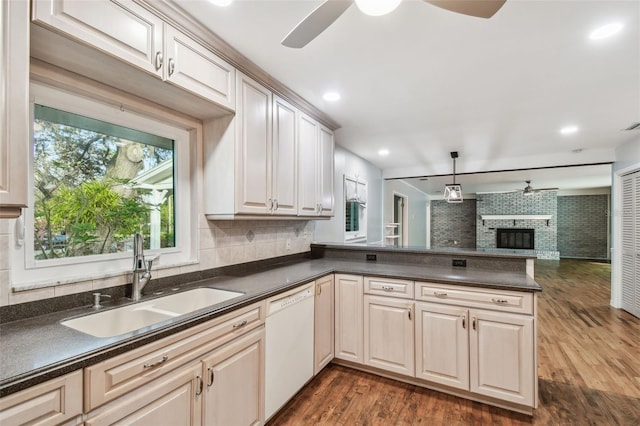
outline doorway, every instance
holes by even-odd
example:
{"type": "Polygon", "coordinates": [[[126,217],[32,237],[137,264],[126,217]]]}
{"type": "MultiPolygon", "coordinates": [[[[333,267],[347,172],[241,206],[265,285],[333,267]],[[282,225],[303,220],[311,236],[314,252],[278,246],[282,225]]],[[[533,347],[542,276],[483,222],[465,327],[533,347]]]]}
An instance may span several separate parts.
{"type": "Polygon", "coordinates": [[[394,229],[394,245],[398,247],[408,246],[408,196],[394,192],[393,197],[393,223],[396,225],[394,229]]]}

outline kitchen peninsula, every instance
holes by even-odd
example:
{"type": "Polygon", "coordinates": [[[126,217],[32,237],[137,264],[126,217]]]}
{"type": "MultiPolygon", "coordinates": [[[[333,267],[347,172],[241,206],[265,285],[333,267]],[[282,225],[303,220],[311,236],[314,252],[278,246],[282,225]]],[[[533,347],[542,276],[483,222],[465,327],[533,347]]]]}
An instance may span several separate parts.
{"type": "MultiPolygon", "coordinates": [[[[166,288],[154,288],[154,293],[143,298],[142,302],[176,292],[201,287],[211,287],[243,293],[239,297],[118,336],[97,338],[61,325],[63,320],[96,312],[86,306],[34,317],[16,318],[0,325],[2,339],[0,391],[4,401],[63,376],[84,370],[84,383],[79,379],[80,395],[85,388],[85,404],[79,418],[101,412],[103,402],[87,405],[92,368],[113,358],[155,347],[164,341],[173,342],[176,336],[189,336],[225,319],[257,309],[256,314],[244,331],[259,330],[263,325],[265,299],[331,276],[331,307],[335,315],[316,323],[334,331],[330,361],[521,412],[531,413],[537,404],[536,333],[536,295],[541,289],[533,278],[532,257],[520,254],[457,250],[427,250],[333,244],[312,244],[309,253],[215,270],[205,277],[184,276],[186,282],[166,288]]],[[[134,394],[160,380],[162,376],[156,374],[125,392],[134,394]]],[[[160,367],[166,373],[194,358],[182,354],[180,360],[160,367]]],[[[126,299],[105,303],[105,310],[132,303],[126,299]]],[[[107,408],[124,397],[123,393],[103,400],[107,408]]],[[[230,336],[221,343],[242,339],[239,334],[230,336]]],[[[316,310],[323,291],[316,289],[316,310]]]]}

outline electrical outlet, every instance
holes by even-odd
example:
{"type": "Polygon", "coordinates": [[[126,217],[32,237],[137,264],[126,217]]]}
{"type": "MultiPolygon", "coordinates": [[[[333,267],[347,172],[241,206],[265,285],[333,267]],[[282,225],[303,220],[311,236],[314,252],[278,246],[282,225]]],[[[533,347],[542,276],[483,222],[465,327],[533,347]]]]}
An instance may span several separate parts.
{"type": "Polygon", "coordinates": [[[287,250],[291,250],[291,240],[289,237],[286,241],[285,245],[285,249],[287,250]]]}
{"type": "Polygon", "coordinates": [[[305,241],[308,237],[308,232],[305,230],[303,233],[303,239],[305,239],[305,241]]]}
{"type": "Polygon", "coordinates": [[[369,261],[377,261],[377,255],[375,254],[366,254],[366,260],[369,261]]]}
{"type": "Polygon", "coordinates": [[[453,259],[452,262],[452,266],[462,267],[466,267],[466,259],[453,259]]]}

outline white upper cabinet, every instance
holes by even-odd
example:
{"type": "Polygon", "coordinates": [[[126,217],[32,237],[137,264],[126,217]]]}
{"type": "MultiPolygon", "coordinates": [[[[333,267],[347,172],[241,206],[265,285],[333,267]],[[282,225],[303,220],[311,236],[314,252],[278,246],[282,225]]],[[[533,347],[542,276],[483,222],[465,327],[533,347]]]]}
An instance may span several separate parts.
{"type": "Polygon", "coordinates": [[[162,20],[160,17],[131,0],[63,0],[33,0],[33,20],[37,23],[94,48],[205,99],[230,109],[234,109],[234,93],[235,69],[203,45],[162,20]]]}
{"type": "Polygon", "coordinates": [[[291,217],[308,216],[318,216],[318,182],[317,178],[319,125],[312,119],[305,116],[293,105],[276,95],[263,85],[242,73],[237,71],[236,117],[212,120],[205,123],[205,158],[204,165],[206,186],[205,209],[208,219],[238,219],[271,216],[291,217]],[[307,157],[300,153],[301,141],[309,134],[312,145],[307,157]],[[305,198],[308,193],[313,199],[308,210],[300,209],[300,194],[305,198]],[[307,174],[299,170],[311,170],[310,179],[306,179],[307,174]],[[309,191],[302,191],[300,186],[310,185],[309,191]]]}
{"type": "Polygon", "coordinates": [[[270,91],[245,75],[238,73],[237,87],[236,144],[236,204],[234,213],[263,215],[270,213],[271,173],[271,147],[272,135],[271,131],[272,105],[272,95],[270,91]]]}
{"type": "Polygon", "coordinates": [[[332,131],[324,126],[320,125],[320,134],[319,147],[320,151],[319,158],[319,190],[320,216],[333,216],[335,203],[334,192],[334,136],[332,131]]]}
{"type": "Polygon", "coordinates": [[[35,22],[52,28],[155,75],[162,76],[163,36],[163,21],[152,13],[130,0],[99,1],[71,0],[33,0],[33,18],[35,22]]]}
{"type": "Polygon", "coordinates": [[[296,215],[298,208],[298,178],[298,164],[297,157],[298,147],[296,130],[298,113],[297,109],[287,102],[274,94],[273,101],[273,132],[271,156],[272,174],[272,189],[271,193],[272,213],[280,215],[296,215]]]}
{"type": "Polygon", "coordinates": [[[312,118],[304,114],[300,114],[298,128],[299,140],[298,191],[298,215],[315,216],[319,215],[318,190],[318,152],[319,124],[312,118]]]}
{"type": "Polygon", "coordinates": [[[232,65],[223,60],[208,49],[179,30],[165,23],[165,57],[163,62],[164,76],[165,80],[202,97],[232,109],[235,107],[235,70],[232,65]]]}
{"type": "Polygon", "coordinates": [[[299,215],[331,217],[334,213],[334,192],[333,188],[334,176],[334,143],[333,132],[306,114],[300,114],[299,123],[299,164],[298,211],[299,215]]]}
{"type": "Polygon", "coordinates": [[[10,218],[20,216],[22,209],[27,203],[27,176],[29,152],[29,97],[28,93],[29,65],[29,1],[6,1],[0,2],[0,47],[3,53],[0,57],[0,85],[2,92],[0,99],[0,218],[10,218]]]}

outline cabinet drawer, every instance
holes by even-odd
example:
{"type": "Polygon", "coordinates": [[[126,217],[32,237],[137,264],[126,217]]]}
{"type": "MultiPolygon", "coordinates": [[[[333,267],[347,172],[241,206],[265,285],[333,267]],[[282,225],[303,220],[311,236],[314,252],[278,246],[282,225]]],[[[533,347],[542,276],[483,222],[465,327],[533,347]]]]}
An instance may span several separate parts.
{"type": "Polygon", "coordinates": [[[84,372],[85,384],[85,412],[89,411],[134,389],[157,378],[174,369],[264,323],[264,303],[258,303],[220,317],[187,330],[85,368],[84,372]]]}
{"type": "Polygon", "coordinates": [[[416,300],[419,300],[464,306],[519,313],[532,315],[534,302],[532,293],[501,290],[484,289],[442,284],[420,282],[416,282],[416,300]]]}
{"type": "Polygon", "coordinates": [[[74,372],[0,399],[0,424],[5,426],[32,424],[60,424],[82,414],[82,374],[80,370],[74,372]]]}
{"type": "Polygon", "coordinates": [[[402,298],[413,299],[414,295],[414,281],[387,278],[365,277],[364,280],[364,291],[366,294],[383,295],[392,296],[398,298],[402,298]]]}

